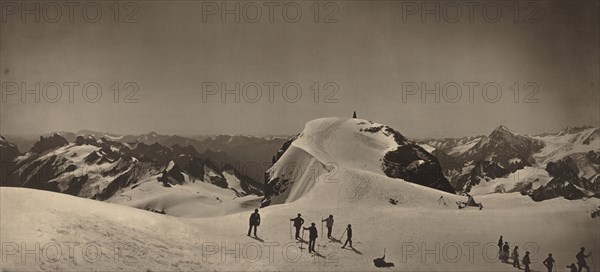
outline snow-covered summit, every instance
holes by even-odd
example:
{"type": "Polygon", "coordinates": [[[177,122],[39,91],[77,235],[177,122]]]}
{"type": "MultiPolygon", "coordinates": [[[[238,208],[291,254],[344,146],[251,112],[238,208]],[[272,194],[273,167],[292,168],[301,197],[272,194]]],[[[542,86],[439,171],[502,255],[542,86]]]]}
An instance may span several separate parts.
{"type": "Polygon", "coordinates": [[[278,159],[272,168],[268,170],[267,175],[269,179],[266,188],[265,198],[263,205],[277,204],[294,201],[309,193],[317,183],[335,183],[340,190],[351,183],[358,182],[360,186],[369,186],[373,183],[380,182],[414,183],[449,192],[454,192],[448,181],[444,178],[436,158],[421,147],[408,140],[401,134],[388,126],[361,119],[331,118],[322,118],[308,122],[301,133],[284,146],[278,154],[278,159]]]}

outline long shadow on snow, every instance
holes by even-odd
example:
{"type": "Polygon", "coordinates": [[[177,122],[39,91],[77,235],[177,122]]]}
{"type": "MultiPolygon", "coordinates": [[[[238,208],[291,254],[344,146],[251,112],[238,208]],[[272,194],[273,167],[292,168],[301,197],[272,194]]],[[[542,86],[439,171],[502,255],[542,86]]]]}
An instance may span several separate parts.
{"type": "Polygon", "coordinates": [[[341,248],[347,250],[351,250],[360,255],[363,255],[363,253],[354,248],[341,248]]]}
{"type": "Polygon", "coordinates": [[[251,238],[264,243],[264,240],[258,237],[250,236],[249,237],[251,238]]]}

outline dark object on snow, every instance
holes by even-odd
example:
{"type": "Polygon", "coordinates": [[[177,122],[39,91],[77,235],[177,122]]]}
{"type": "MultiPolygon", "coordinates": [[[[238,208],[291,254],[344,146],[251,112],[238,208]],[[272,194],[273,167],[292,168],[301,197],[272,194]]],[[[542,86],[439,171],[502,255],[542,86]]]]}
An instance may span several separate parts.
{"type": "Polygon", "coordinates": [[[379,268],[395,267],[394,263],[388,262],[385,261],[385,249],[384,247],[384,252],[383,257],[374,259],[373,261],[375,266],[379,268]]]}
{"type": "MultiPolygon", "coordinates": [[[[347,234],[347,238],[344,244],[341,248],[345,248],[348,243],[350,247],[353,248],[352,245],[352,231],[351,224],[348,224],[348,225],[344,233],[346,233],[347,234]]],[[[343,237],[344,234],[341,236],[343,237]]],[[[340,239],[341,241],[341,238],[340,239]]]]}
{"type": "Polygon", "coordinates": [[[397,205],[398,204],[398,200],[394,199],[390,199],[389,202],[390,204],[397,205]]]}
{"type": "Polygon", "coordinates": [[[525,272],[529,272],[531,271],[529,267],[529,266],[531,263],[530,256],[530,252],[528,251],[527,250],[523,259],[524,269],[525,272]]]}
{"type": "Polygon", "coordinates": [[[596,209],[591,212],[591,218],[600,217],[600,204],[596,209]]]}
{"type": "Polygon", "coordinates": [[[519,257],[518,246],[515,246],[514,250],[513,251],[513,267],[515,267],[519,269],[521,269],[519,261],[519,257]]]}
{"type": "Polygon", "coordinates": [[[585,255],[584,250],[585,252],[585,247],[581,247],[580,249],[580,253],[579,251],[576,256],[577,262],[578,267],[579,265],[578,271],[583,271],[583,268],[586,268],[586,271],[590,272],[590,268],[587,264],[586,258],[590,257],[591,253],[587,255],[585,255]]]}
{"type": "Polygon", "coordinates": [[[257,237],[257,228],[260,224],[260,214],[258,213],[258,209],[255,209],[254,213],[252,213],[249,219],[249,228],[247,236],[250,236],[252,228],[253,230],[254,228],[254,236],[257,237]]]}
{"type": "Polygon", "coordinates": [[[479,204],[475,202],[474,198],[469,194],[467,194],[468,198],[467,203],[466,201],[466,206],[471,206],[478,207],[479,205],[479,204]]]}
{"type": "Polygon", "coordinates": [[[470,194],[467,194],[468,199],[467,202],[457,202],[459,210],[470,206],[473,207],[477,207],[481,210],[483,207],[484,206],[480,203],[477,203],[474,199],[470,194]]]}
{"type": "Polygon", "coordinates": [[[352,118],[356,119],[357,118],[356,111],[354,111],[353,116],[352,118]]]}
{"type": "Polygon", "coordinates": [[[549,272],[552,272],[554,263],[556,261],[552,258],[552,254],[550,253],[546,259],[542,262],[544,266],[548,269],[549,272]]]}
{"type": "Polygon", "coordinates": [[[311,226],[307,228],[308,227],[303,227],[304,230],[309,230],[309,253],[315,252],[315,248],[316,240],[318,237],[318,233],[315,223],[311,223],[311,226]]]}
{"type": "Polygon", "coordinates": [[[305,219],[301,218],[301,214],[299,213],[296,218],[293,218],[289,220],[293,222],[294,222],[294,226],[296,231],[295,234],[295,239],[300,239],[300,229],[303,224],[304,224],[304,220],[305,219]]]}
{"type": "Polygon", "coordinates": [[[334,221],[333,216],[334,215],[329,215],[329,217],[325,219],[322,219],[322,223],[323,221],[324,223],[325,221],[328,232],[327,230],[327,236],[330,240],[332,237],[332,230],[334,221]]]}

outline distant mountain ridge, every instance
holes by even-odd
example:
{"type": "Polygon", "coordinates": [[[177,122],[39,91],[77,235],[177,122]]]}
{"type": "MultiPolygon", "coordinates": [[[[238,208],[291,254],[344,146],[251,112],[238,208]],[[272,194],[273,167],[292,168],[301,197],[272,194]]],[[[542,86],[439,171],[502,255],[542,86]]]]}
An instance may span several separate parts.
{"type": "MultiPolygon", "coordinates": [[[[547,166],[571,156],[583,157],[586,153],[600,151],[600,129],[589,126],[577,127],[568,127],[554,133],[546,133],[532,136],[518,133],[511,130],[505,126],[499,126],[487,136],[479,136],[456,139],[429,139],[420,142],[424,148],[429,149],[440,161],[446,177],[450,179],[453,186],[460,192],[470,192],[473,187],[483,184],[489,188],[487,192],[507,191],[506,186],[520,186],[523,193],[530,194],[534,191],[530,187],[547,185],[536,181],[535,177],[514,176],[514,180],[511,184],[503,183],[496,186],[503,186],[495,189],[490,185],[497,179],[528,169],[535,168],[538,175],[548,176],[547,166]]],[[[570,193],[555,189],[553,194],[538,194],[534,199],[541,200],[561,196],[569,197],[573,195],[584,197],[595,195],[599,192],[597,179],[592,178],[587,186],[569,187],[582,189],[578,194],[570,193]]],[[[582,160],[577,160],[582,166],[593,176],[598,174],[598,170],[582,160]]],[[[588,183],[577,178],[567,178],[559,174],[562,181],[579,184],[588,183]]],[[[589,179],[590,175],[581,178],[589,179]]],[[[477,192],[482,192],[479,188],[477,192]]]]}
{"type": "Polygon", "coordinates": [[[21,154],[15,146],[2,138],[0,142],[2,149],[2,163],[12,167],[2,167],[2,186],[13,186],[39,189],[65,193],[86,198],[108,201],[117,196],[124,193],[135,195],[139,184],[150,184],[154,191],[172,194],[177,194],[180,189],[168,189],[174,186],[186,188],[197,182],[211,184],[215,189],[208,188],[206,194],[218,196],[219,201],[252,195],[262,195],[262,184],[251,179],[227,164],[222,167],[216,165],[208,158],[204,157],[191,146],[180,146],[176,144],[169,148],[156,143],[149,145],[141,142],[125,143],[105,138],[97,139],[90,135],[77,135],[72,143],[59,133],[46,137],[41,137],[28,152],[21,154]]]}
{"type": "MultiPolygon", "coordinates": [[[[136,135],[120,135],[89,130],[81,130],[77,133],[60,131],[55,133],[62,136],[69,142],[74,142],[78,135],[85,135],[93,137],[96,139],[106,138],[105,139],[126,144],[131,144],[142,143],[146,145],[158,144],[169,149],[174,146],[185,147],[191,146],[200,154],[199,156],[205,159],[211,159],[221,167],[229,165],[253,180],[258,182],[263,180],[263,172],[270,167],[272,162],[272,156],[289,137],[281,136],[263,136],[237,135],[203,135],[187,137],[175,135],[164,135],[154,132],[136,135]]],[[[40,137],[33,137],[14,136],[7,139],[16,144],[20,150],[30,150],[40,137]]],[[[45,138],[54,134],[43,134],[45,138]]]]}

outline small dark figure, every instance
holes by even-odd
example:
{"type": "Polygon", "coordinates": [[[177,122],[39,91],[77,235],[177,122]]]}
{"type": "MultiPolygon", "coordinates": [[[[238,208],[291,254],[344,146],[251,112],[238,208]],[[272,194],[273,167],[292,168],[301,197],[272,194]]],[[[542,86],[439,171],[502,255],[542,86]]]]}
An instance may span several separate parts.
{"type": "Polygon", "coordinates": [[[503,256],[502,260],[505,262],[508,262],[509,256],[510,248],[508,244],[508,242],[505,242],[503,246],[503,253],[502,251],[503,256]]]}
{"type": "Polygon", "coordinates": [[[551,252],[546,259],[542,262],[544,266],[548,269],[548,272],[552,272],[553,266],[555,261],[552,257],[552,256],[551,252]]]}
{"type": "Polygon", "coordinates": [[[326,222],[327,232],[327,238],[330,239],[332,238],[331,234],[332,234],[333,223],[334,223],[333,215],[329,215],[329,217],[325,219],[322,220],[322,222],[326,222]]]}
{"type": "Polygon", "coordinates": [[[289,220],[294,222],[294,224],[293,224],[296,230],[295,235],[295,239],[301,239],[300,236],[300,230],[302,226],[304,223],[304,219],[302,218],[300,213],[299,212],[296,218],[291,219],[289,220]]]}
{"type": "Polygon", "coordinates": [[[513,267],[520,269],[519,257],[518,246],[515,246],[513,252],[513,267]]]}
{"type": "Polygon", "coordinates": [[[481,202],[479,204],[479,210],[482,210],[483,208],[483,206],[481,202]]]}
{"type": "Polygon", "coordinates": [[[315,252],[315,248],[316,240],[318,236],[318,233],[315,223],[311,223],[311,226],[307,228],[308,227],[303,227],[303,229],[308,230],[309,230],[309,253],[315,252]]]}
{"type": "Polygon", "coordinates": [[[573,263],[570,265],[566,267],[569,268],[570,268],[570,272],[578,272],[577,266],[573,263]]]}
{"type": "Polygon", "coordinates": [[[497,246],[498,244],[499,250],[499,254],[503,253],[502,252],[503,242],[503,236],[500,236],[499,240],[497,246]]]}
{"type": "Polygon", "coordinates": [[[352,245],[352,231],[351,224],[348,224],[347,228],[346,229],[347,234],[347,238],[342,248],[345,248],[348,243],[350,247],[353,248],[352,245]]]}
{"type": "Polygon", "coordinates": [[[260,224],[261,219],[260,218],[260,214],[258,213],[258,209],[255,209],[254,213],[252,213],[249,219],[249,225],[250,225],[247,236],[248,235],[250,237],[252,228],[254,229],[254,236],[257,237],[257,228],[260,224]]]}
{"type": "Polygon", "coordinates": [[[379,268],[381,268],[394,267],[394,263],[388,262],[385,261],[385,249],[384,247],[384,252],[383,257],[374,259],[373,261],[375,266],[379,268]]]}
{"type": "Polygon", "coordinates": [[[475,201],[473,197],[469,194],[467,194],[468,199],[465,205],[468,206],[478,206],[478,205],[475,201]]]}
{"type": "Polygon", "coordinates": [[[585,247],[581,247],[580,250],[581,251],[577,253],[576,258],[577,258],[578,272],[582,272],[583,268],[586,268],[586,271],[588,272],[590,271],[590,267],[588,266],[586,260],[584,259],[590,257],[591,253],[587,255],[585,255],[584,250],[585,252],[585,247]]]}
{"type": "Polygon", "coordinates": [[[530,270],[529,266],[531,262],[530,259],[530,252],[528,251],[527,250],[523,259],[524,268],[525,272],[530,272],[530,270]]]}

